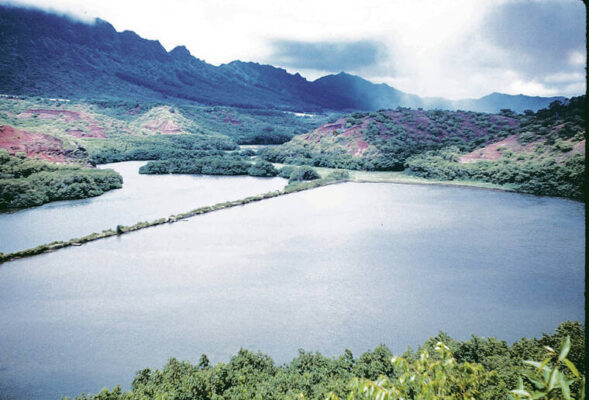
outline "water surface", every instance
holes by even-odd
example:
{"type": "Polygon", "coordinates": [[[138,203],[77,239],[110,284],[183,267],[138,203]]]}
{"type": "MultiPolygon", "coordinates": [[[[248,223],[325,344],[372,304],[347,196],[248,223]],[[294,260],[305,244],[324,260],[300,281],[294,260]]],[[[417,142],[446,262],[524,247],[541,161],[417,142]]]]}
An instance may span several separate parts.
{"type": "Polygon", "coordinates": [[[284,178],[261,178],[245,176],[166,175],[139,175],[138,168],[146,163],[140,160],[102,165],[98,168],[111,168],[120,173],[124,180],[123,187],[94,198],[54,202],[12,213],[0,213],[0,252],[7,253],[26,249],[57,240],[67,240],[107,229],[114,229],[118,224],[131,225],[141,221],[148,221],[225,201],[234,200],[283,188],[287,182],[284,178]]]}
{"type": "Polygon", "coordinates": [[[292,359],[300,348],[337,356],[349,347],[355,355],[384,343],[397,353],[417,345],[442,330],[457,339],[468,339],[471,334],[493,336],[510,341],[554,331],[558,323],[571,319],[584,320],[584,205],[573,201],[483,190],[433,186],[351,183],[320,188],[195,217],[183,222],[161,226],[4,264],[0,272],[0,398],[52,399],[112,387],[120,382],[127,389],[137,369],[162,367],[170,356],[196,363],[203,352],[214,362],[226,361],[242,347],[267,353],[279,364],[292,359]]]}

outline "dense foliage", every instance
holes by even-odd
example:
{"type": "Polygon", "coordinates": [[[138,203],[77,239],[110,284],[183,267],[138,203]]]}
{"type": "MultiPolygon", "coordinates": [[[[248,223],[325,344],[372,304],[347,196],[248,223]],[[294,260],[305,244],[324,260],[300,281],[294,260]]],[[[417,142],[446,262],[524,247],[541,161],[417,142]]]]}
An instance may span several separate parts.
{"type": "Polygon", "coordinates": [[[78,199],[100,195],[109,190],[122,187],[122,177],[113,170],[100,170],[82,167],[78,165],[62,165],[10,156],[5,150],[0,150],[0,209],[30,207],[57,200],[78,199]]]}
{"type": "Polygon", "coordinates": [[[270,161],[285,163],[303,164],[326,167],[373,170],[403,170],[406,158],[430,150],[440,149],[449,146],[457,146],[463,151],[470,151],[481,145],[507,136],[516,132],[516,120],[509,116],[460,111],[456,112],[437,110],[428,111],[399,108],[395,110],[383,110],[367,113],[357,112],[317,130],[278,147],[266,149],[263,154],[270,161]]]}
{"type": "Polygon", "coordinates": [[[207,156],[199,158],[185,158],[183,159],[177,158],[159,161],[152,161],[141,167],[138,173],[145,174],[196,174],[219,175],[247,175],[252,164],[238,157],[218,155],[220,156],[207,156]]]}
{"type": "Polygon", "coordinates": [[[195,174],[218,175],[246,175],[268,177],[277,175],[278,171],[271,163],[261,160],[253,164],[238,153],[226,153],[220,152],[213,155],[209,153],[197,154],[190,158],[171,158],[163,160],[151,161],[139,169],[139,173],[144,174],[195,174]]]}
{"type": "Polygon", "coordinates": [[[460,162],[461,150],[456,147],[448,147],[441,150],[426,152],[410,158],[405,162],[409,172],[422,177],[443,180],[452,180],[457,179],[482,181],[511,186],[520,192],[567,197],[579,200],[584,200],[585,162],[584,146],[576,152],[574,148],[582,145],[585,135],[584,125],[585,121],[585,97],[572,98],[567,105],[555,101],[549,108],[536,113],[528,112],[520,118],[520,132],[516,138],[520,146],[527,146],[528,152],[524,150],[516,153],[507,148],[498,148],[502,155],[497,161],[481,160],[474,162],[460,162]]]}
{"type": "Polygon", "coordinates": [[[582,155],[576,155],[560,163],[555,158],[541,158],[525,155],[516,157],[511,154],[497,161],[481,161],[470,163],[458,163],[460,153],[457,148],[451,147],[440,151],[428,152],[412,158],[407,161],[408,172],[415,175],[436,180],[474,180],[509,186],[518,191],[527,193],[565,197],[582,200],[584,195],[585,160],[582,155]]]}
{"type": "Polygon", "coordinates": [[[246,175],[262,177],[269,177],[278,176],[288,178],[290,183],[320,179],[321,177],[319,173],[310,167],[306,166],[298,167],[290,166],[286,166],[278,170],[269,162],[262,159],[257,159],[254,163],[251,159],[250,152],[246,150],[241,152],[196,152],[190,157],[175,157],[167,159],[150,161],[139,169],[139,174],[195,174],[218,175],[246,175]]]}
{"type": "Polygon", "coordinates": [[[116,140],[102,139],[93,139],[88,147],[88,151],[94,163],[105,163],[134,160],[186,159],[198,157],[224,154],[222,150],[232,150],[237,149],[237,145],[229,140],[224,138],[201,137],[196,135],[175,135],[161,136],[136,137],[132,136],[122,137],[116,140]]]}
{"type": "MultiPolygon", "coordinates": [[[[496,377],[495,371],[486,371],[482,364],[475,362],[458,362],[449,347],[440,341],[435,344],[436,357],[431,357],[427,349],[421,352],[419,359],[411,361],[401,357],[394,357],[392,361],[395,371],[394,377],[382,376],[376,381],[363,378],[354,378],[347,399],[382,400],[403,400],[407,399],[422,400],[469,400],[487,398],[502,398],[501,393],[489,394],[489,385],[496,377]]],[[[585,378],[567,357],[571,349],[571,338],[567,335],[562,341],[558,352],[546,345],[546,357],[542,362],[526,359],[523,363],[532,366],[533,370],[522,370],[518,379],[517,387],[509,391],[509,399],[530,399],[534,400],[547,399],[584,400],[585,378]],[[523,377],[534,386],[524,385],[523,377]]],[[[337,400],[340,398],[334,393],[330,393],[327,400],[337,400]]]]}
{"type": "Polygon", "coordinates": [[[289,182],[304,181],[308,181],[322,178],[321,177],[320,174],[312,168],[308,166],[301,166],[292,170],[289,176],[289,182]]]}
{"type": "Polygon", "coordinates": [[[19,147],[26,148],[29,156],[62,154],[62,159],[73,159],[98,163],[117,161],[170,158],[196,150],[232,150],[237,148],[237,144],[268,144],[285,142],[297,134],[305,132],[326,121],[329,116],[320,114],[301,114],[272,110],[243,109],[227,107],[207,107],[195,105],[172,105],[160,103],[144,103],[124,101],[75,101],[35,98],[0,98],[0,129],[23,131],[22,135],[11,138],[5,136],[0,146],[10,150],[19,147]]]}
{"type": "Polygon", "coordinates": [[[278,174],[279,171],[275,168],[273,164],[263,160],[259,160],[251,166],[248,170],[248,175],[255,176],[266,177],[279,175],[278,174]]]}
{"type": "Polygon", "coordinates": [[[521,192],[583,199],[585,165],[585,96],[570,99],[567,103],[553,102],[549,108],[534,112],[527,110],[523,115],[506,110],[496,115],[471,112],[434,110],[428,111],[399,108],[368,113],[355,113],[300,136],[280,146],[264,149],[261,154],[266,160],[290,164],[365,170],[404,170],[413,175],[440,180],[474,180],[509,186],[521,192]]]}
{"type": "MultiPolygon", "coordinates": [[[[533,391],[534,375],[525,365],[524,360],[542,360],[546,358],[546,345],[556,350],[570,337],[567,358],[580,375],[584,375],[585,347],[583,326],[577,322],[565,322],[558,327],[555,333],[536,339],[523,338],[512,345],[494,338],[473,337],[465,341],[457,341],[442,333],[430,339],[415,351],[409,350],[391,362],[393,355],[389,349],[382,345],[356,358],[348,349],[340,357],[330,358],[317,353],[301,351],[291,362],[278,367],[269,356],[242,349],[226,363],[211,364],[204,354],[197,365],[171,359],[162,370],[145,369],[137,373],[130,392],[124,392],[118,387],[110,391],[106,390],[96,395],[81,395],[78,399],[111,400],[125,400],[162,398],[172,399],[294,399],[304,397],[310,399],[345,398],[349,395],[366,399],[386,398],[451,399],[487,399],[508,398],[512,390],[517,389],[523,375],[522,390],[533,391]],[[401,397],[378,397],[380,388],[399,391],[401,397]]],[[[570,392],[578,393],[580,381],[571,382],[570,392]]],[[[569,381],[574,378],[571,370],[560,369],[569,381]]],[[[552,398],[565,398],[552,391],[552,398]]]]}

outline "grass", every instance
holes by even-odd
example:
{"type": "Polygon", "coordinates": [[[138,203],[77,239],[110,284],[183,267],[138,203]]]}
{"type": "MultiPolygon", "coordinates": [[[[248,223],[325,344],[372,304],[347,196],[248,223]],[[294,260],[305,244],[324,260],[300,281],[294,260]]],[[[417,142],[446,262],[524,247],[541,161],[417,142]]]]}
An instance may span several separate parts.
{"type": "MultiPolygon", "coordinates": [[[[424,184],[449,186],[468,187],[509,191],[514,191],[514,189],[506,185],[500,185],[479,181],[457,180],[434,180],[410,175],[402,171],[370,171],[346,170],[351,177],[347,180],[351,182],[368,183],[386,183],[409,184],[424,184]]],[[[320,167],[311,167],[315,170],[324,178],[331,173],[339,169],[320,167]]],[[[277,169],[281,168],[287,164],[273,163],[277,169]]]]}

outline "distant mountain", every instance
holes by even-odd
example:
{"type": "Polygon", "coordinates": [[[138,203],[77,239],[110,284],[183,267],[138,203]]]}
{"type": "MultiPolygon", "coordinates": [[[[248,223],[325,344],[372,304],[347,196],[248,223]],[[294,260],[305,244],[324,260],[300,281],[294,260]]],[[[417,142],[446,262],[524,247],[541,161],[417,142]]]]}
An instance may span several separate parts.
{"type": "Polygon", "coordinates": [[[366,110],[372,110],[395,107],[399,105],[407,107],[420,107],[424,104],[418,96],[406,93],[384,84],[374,84],[362,78],[342,72],[336,75],[330,75],[320,78],[313,82],[314,87],[317,93],[327,93],[334,105],[338,105],[342,108],[366,110]]]}
{"type": "Polygon", "coordinates": [[[298,74],[289,74],[286,70],[269,65],[236,61],[216,67],[192,56],[186,48],[180,45],[168,53],[159,42],[145,39],[130,31],[118,32],[108,22],[98,19],[93,25],[37,10],[0,5],[0,92],[7,94],[103,99],[124,99],[175,102],[196,102],[202,104],[235,106],[249,108],[269,108],[298,111],[343,110],[374,110],[382,108],[411,107],[458,109],[495,112],[505,107],[520,112],[526,109],[536,110],[548,106],[552,101],[564,98],[547,98],[503,95],[497,92],[479,99],[452,101],[439,98],[422,98],[398,90],[385,84],[375,84],[359,77],[344,73],[326,76],[311,82],[298,74]]]}
{"type": "Polygon", "coordinates": [[[538,97],[526,96],[521,94],[517,95],[510,95],[495,92],[491,94],[477,99],[469,99],[453,101],[452,103],[456,109],[460,109],[484,112],[496,112],[501,109],[509,109],[520,113],[528,109],[535,111],[546,108],[554,101],[565,101],[566,97],[538,97]]]}

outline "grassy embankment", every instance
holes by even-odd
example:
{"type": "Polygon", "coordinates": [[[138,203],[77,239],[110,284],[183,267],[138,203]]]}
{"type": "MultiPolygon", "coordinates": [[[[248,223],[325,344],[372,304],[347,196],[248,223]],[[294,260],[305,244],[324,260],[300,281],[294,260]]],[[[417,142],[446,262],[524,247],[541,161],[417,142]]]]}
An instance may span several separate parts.
{"type": "MultiPolygon", "coordinates": [[[[489,189],[507,191],[514,191],[514,189],[507,185],[498,185],[480,181],[458,180],[453,181],[429,179],[407,174],[402,171],[372,171],[350,170],[345,170],[350,175],[346,182],[369,183],[384,183],[409,184],[440,185],[489,189]]],[[[335,171],[341,171],[341,169],[328,168],[324,167],[312,167],[316,171],[324,178],[335,171]]],[[[274,166],[279,169],[287,164],[274,163],[274,166]]]]}

